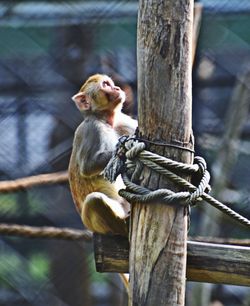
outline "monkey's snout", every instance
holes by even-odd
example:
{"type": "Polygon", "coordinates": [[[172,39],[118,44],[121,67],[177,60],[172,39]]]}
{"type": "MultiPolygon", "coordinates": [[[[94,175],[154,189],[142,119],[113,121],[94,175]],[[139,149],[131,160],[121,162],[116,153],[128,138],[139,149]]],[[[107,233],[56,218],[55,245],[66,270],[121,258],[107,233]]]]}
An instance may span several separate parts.
{"type": "Polygon", "coordinates": [[[116,91],[121,91],[121,88],[118,86],[114,86],[114,88],[112,88],[116,91]]]}

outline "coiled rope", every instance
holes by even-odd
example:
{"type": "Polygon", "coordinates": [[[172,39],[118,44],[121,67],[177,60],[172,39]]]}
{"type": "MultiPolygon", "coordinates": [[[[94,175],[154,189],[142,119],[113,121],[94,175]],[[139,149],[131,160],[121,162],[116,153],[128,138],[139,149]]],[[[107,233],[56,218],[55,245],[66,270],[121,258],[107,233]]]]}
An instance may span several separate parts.
{"type": "Polygon", "coordinates": [[[160,156],[147,150],[145,143],[137,140],[136,137],[122,136],[119,141],[114,155],[104,170],[104,177],[113,183],[120,173],[126,186],[125,190],[120,190],[119,194],[130,202],[152,203],[159,200],[164,203],[171,204],[177,203],[180,205],[189,206],[202,199],[240,223],[250,228],[250,220],[241,215],[208,194],[210,190],[209,182],[210,178],[210,174],[207,170],[206,161],[201,157],[195,157],[194,164],[188,164],[177,162],[165,157],[160,156]],[[168,189],[161,189],[153,191],[141,186],[137,184],[140,180],[141,173],[144,166],[149,168],[164,176],[185,190],[180,192],[174,192],[168,189]],[[186,175],[197,175],[200,179],[198,186],[195,186],[183,178],[178,175],[186,175]]]}

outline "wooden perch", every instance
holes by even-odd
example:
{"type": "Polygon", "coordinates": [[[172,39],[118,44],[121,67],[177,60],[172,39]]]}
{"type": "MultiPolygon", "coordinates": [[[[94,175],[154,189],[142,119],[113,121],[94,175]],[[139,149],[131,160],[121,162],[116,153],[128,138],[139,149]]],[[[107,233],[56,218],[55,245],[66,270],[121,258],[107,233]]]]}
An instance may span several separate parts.
{"type": "MultiPolygon", "coordinates": [[[[250,286],[250,247],[216,244],[188,241],[187,248],[187,271],[186,276],[188,281],[231,284],[245,286],[250,286]]],[[[129,265],[128,261],[129,257],[129,243],[126,238],[119,236],[107,236],[96,234],[94,236],[94,244],[96,267],[98,272],[110,272],[127,273],[129,269],[129,265]]]]}

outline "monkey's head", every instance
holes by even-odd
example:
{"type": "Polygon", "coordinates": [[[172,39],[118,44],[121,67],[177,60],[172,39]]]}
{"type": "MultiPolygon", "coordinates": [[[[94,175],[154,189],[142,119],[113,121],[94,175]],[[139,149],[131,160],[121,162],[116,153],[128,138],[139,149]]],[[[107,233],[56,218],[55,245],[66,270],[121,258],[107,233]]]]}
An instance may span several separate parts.
{"type": "Polygon", "coordinates": [[[121,109],[122,105],[125,100],[125,94],[123,90],[119,87],[115,85],[112,79],[106,75],[96,74],[87,79],[87,80],[80,89],[80,91],[75,95],[72,98],[78,108],[82,112],[90,112],[113,111],[116,109],[121,109]]]}

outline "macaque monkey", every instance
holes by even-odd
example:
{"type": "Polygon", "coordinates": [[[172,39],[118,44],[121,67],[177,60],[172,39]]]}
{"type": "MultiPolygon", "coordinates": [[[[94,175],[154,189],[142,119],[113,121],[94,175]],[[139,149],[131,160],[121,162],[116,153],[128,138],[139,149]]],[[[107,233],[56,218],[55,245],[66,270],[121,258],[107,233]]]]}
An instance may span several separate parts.
{"type": "Polygon", "coordinates": [[[130,208],[129,203],[124,199],[118,195],[118,190],[124,187],[122,180],[119,176],[114,185],[104,179],[102,172],[112,156],[115,150],[118,139],[121,135],[129,135],[134,133],[137,126],[137,121],[126,115],[121,112],[122,107],[125,100],[125,93],[106,75],[97,74],[88,78],[81,88],[79,92],[72,97],[78,109],[82,112],[84,119],[75,132],[72,153],[69,166],[69,179],[72,196],[84,224],[91,231],[103,234],[111,233],[126,236],[128,235],[127,225],[125,220],[129,214],[130,208]]]}

